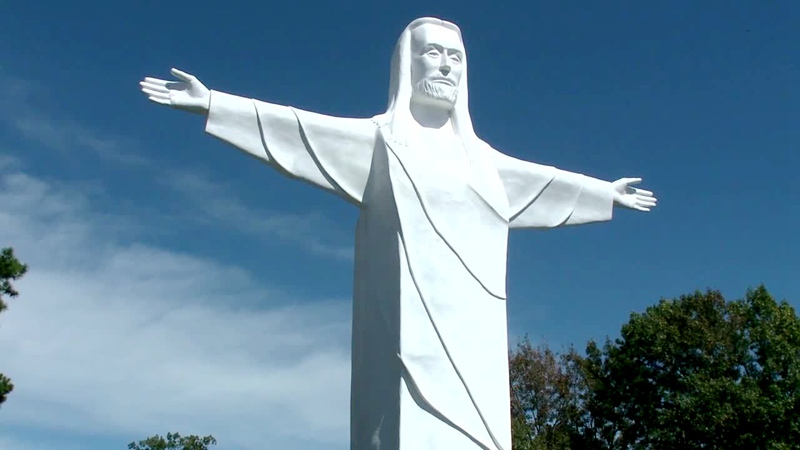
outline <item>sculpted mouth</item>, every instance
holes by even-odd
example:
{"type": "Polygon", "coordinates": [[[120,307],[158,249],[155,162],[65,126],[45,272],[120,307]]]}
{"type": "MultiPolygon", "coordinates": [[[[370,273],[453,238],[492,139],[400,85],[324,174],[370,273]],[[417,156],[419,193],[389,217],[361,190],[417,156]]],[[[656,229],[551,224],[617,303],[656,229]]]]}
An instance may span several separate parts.
{"type": "Polygon", "coordinates": [[[437,78],[432,80],[433,83],[446,84],[450,86],[455,86],[455,85],[451,80],[444,78],[437,78]]]}

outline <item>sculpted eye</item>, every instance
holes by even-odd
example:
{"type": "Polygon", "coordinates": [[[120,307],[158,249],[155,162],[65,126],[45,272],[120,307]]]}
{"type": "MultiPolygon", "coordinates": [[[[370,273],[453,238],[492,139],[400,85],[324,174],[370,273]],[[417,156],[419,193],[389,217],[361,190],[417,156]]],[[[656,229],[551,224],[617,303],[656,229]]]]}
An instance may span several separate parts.
{"type": "Polygon", "coordinates": [[[461,57],[458,55],[450,55],[449,60],[455,63],[461,63],[461,57]]]}
{"type": "Polygon", "coordinates": [[[435,57],[439,57],[440,55],[439,51],[438,51],[434,49],[433,50],[429,50],[426,54],[426,56],[435,57]]]}

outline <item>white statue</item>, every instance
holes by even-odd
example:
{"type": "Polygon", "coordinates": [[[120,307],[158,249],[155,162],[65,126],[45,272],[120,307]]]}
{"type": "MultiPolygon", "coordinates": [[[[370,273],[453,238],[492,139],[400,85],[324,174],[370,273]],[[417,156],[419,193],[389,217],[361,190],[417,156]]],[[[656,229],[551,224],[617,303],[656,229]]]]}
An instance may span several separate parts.
{"type": "Polygon", "coordinates": [[[356,234],[352,348],[351,443],[352,450],[447,450],[466,449],[511,450],[506,293],[507,236],[509,228],[546,228],[611,220],[614,204],[646,212],[657,203],[651,192],[630,187],[639,178],[623,178],[613,183],[509,157],[490,146],[475,135],[468,110],[467,61],[459,27],[439,19],[424,18],[413,21],[400,36],[392,60],[388,111],[372,118],[337,118],[212,91],[193,76],[173,68],[177,82],[148,78],[141,82],[142,91],[154,102],[207,115],[206,131],[289,175],[333,192],[361,209],[356,234]]]}

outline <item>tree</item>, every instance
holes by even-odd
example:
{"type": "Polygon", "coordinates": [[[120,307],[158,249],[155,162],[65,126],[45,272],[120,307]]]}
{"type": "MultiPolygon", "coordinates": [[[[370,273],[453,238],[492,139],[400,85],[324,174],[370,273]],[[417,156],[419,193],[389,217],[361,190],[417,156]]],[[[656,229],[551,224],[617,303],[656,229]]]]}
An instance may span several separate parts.
{"type": "MultiPolygon", "coordinates": [[[[8,308],[4,296],[12,297],[16,297],[18,293],[13,286],[11,282],[21,278],[27,271],[27,266],[19,261],[15,256],[12,248],[5,248],[0,253],[0,313],[8,308]]],[[[9,378],[0,373],[0,404],[5,402],[8,394],[12,391],[14,386],[9,378]]]]}
{"type": "Polygon", "coordinates": [[[664,299],[641,314],[634,313],[622,328],[621,337],[612,342],[607,339],[603,348],[590,341],[581,369],[588,388],[582,400],[586,413],[580,429],[585,441],[581,448],[614,449],[711,448],[740,449],[796,449],[800,438],[800,320],[791,306],[784,301],[778,304],[762,286],[747,292],[745,299],[727,302],[718,291],[699,292],[671,300],[664,299]]]}
{"type": "Polygon", "coordinates": [[[19,294],[14,288],[11,282],[21,278],[27,271],[27,266],[19,261],[15,256],[12,248],[5,248],[0,253],[0,313],[8,308],[3,296],[15,297],[19,294]]]}
{"type": "Polygon", "coordinates": [[[193,435],[183,437],[178,433],[167,433],[166,437],[155,435],[137,443],[133,442],[128,445],[128,450],[208,450],[209,446],[218,444],[216,440],[212,435],[201,437],[193,435]]]}
{"type": "Polygon", "coordinates": [[[518,450],[546,450],[569,449],[578,419],[581,414],[580,395],[585,389],[582,375],[579,371],[581,358],[571,346],[565,354],[555,354],[545,343],[534,347],[527,336],[518,343],[516,350],[511,353],[509,362],[511,390],[513,449],[518,450]]]}

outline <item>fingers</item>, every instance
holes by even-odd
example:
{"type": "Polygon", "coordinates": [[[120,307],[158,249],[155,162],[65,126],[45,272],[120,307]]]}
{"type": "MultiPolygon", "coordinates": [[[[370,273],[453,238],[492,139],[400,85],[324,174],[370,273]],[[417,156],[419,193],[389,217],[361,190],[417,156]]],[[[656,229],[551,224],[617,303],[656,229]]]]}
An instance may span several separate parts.
{"type": "Polygon", "coordinates": [[[183,91],[188,89],[189,87],[188,83],[184,82],[167,81],[161,80],[149,81],[146,77],[145,81],[139,83],[143,90],[146,88],[158,92],[183,91]]]}
{"type": "Polygon", "coordinates": [[[637,210],[645,212],[649,212],[652,208],[656,206],[657,200],[656,198],[648,196],[634,195],[634,203],[633,208],[637,210]]]}
{"type": "Polygon", "coordinates": [[[634,194],[628,194],[623,196],[621,204],[628,208],[633,209],[644,212],[649,212],[657,203],[657,199],[653,197],[634,194]]]}
{"type": "Polygon", "coordinates": [[[163,93],[168,93],[170,89],[166,87],[161,85],[158,85],[143,81],[139,83],[142,90],[146,89],[154,92],[163,93]]]}
{"type": "Polygon", "coordinates": [[[637,203],[647,204],[651,205],[655,205],[657,203],[657,199],[655,197],[643,196],[636,195],[635,199],[637,203]]]}
{"type": "Polygon", "coordinates": [[[634,193],[637,194],[645,196],[649,196],[651,197],[653,196],[653,192],[646,190],[638,188],[630,188],[633,189],[634,193]]]}
{"type": "Polygon", "coordinates": [[[162,97],[149,96],[148,99],[156,103],[169,106],[171,105],[171,103],[169,99],[160,98],[162,97]]]}
{"type": "Polygon", "coordinates": [[[170,93],[169,89],[164,86],[153,84],[149,82],[144,81],[140,82],[140,86],[143,93],[147,95],[151,100],[155,98],[163,100],[169,103],[170,99],[170,93]]]}
{"type": "Polygon", "coordinates": [[[167,100],[169,100],[170,99],[170,95],[168,91],[160,91],[154,90],[147,88],[142,88],[142,92],[151,97],[155,97],[160,98],[167,100]]]}
{"type": "Polygon", "coordinates": [[[188,88],[190,83],[196,80],[194,76],[174,68],[171,71],[172,75],[181,80],[181,82],[169,81],[151,77],[146,77],[139,84],[143,93],[148,96],[149,100],[162,105],[172,105],[171,95],[171,91],[178,90],[184,90],[188,88]]]}
{"type": "Polygon", "coordinates": [[[147,83],[155,85],[164,86],[166,86],[169,82],[170,81],[155,78],[151,77],[145,77],[143,81],[139,83],[147,83]]]}
{"type": "Polygon", "coordinates": [[[150,89],[151,91],[160,92],[169,92],[168,88],[159,84],[156,84],[150,83],[146,81],[141,81],[140,80],[139,85],[142,89],[150,89]]]}
{"type": "Polygon", "coordinates": [[[641,182],[642,180],[642,178],[623,178],[622,180],[626,185],[637,184],[641,182]]]}
{"type": "Polygon", "coordinates": [[[146,77],[139,84],[143,93],[148,96],[149,100],[162,105],[172,105],[172,98],[171,100],[172,91],[178,91],[185,90],[190,88],[191,83],[196,82],[196,78],[190,74],[174,68],[171,71],[172,75],[183,81],[171,81],[150,77],[146,77]]]}
{"type": "Polygon", "coordinates": [[[191,82],[195,80],[195,77],[192,75],[175,68],[172,68],[171,71],[172,75],[186,82],[191,82]]]}
{"type": "Polygon", "coordinates": [[[171,105],[170,92],[169,88],[166,87],[170,82],[147,77],[144,81],[139,83],[143,93],[148,96],[148,99],[156,103],[164,105],[171,105]]]}

